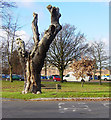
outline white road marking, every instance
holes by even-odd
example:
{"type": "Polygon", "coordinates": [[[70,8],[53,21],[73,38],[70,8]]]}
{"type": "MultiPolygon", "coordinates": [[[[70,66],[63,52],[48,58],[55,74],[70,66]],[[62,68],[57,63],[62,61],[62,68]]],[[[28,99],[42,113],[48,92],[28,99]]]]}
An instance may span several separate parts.
{"type": "Polygon", "coordinates": [[[60,103],[57,105],[62,105],[66,103],[64,103],[60,103]]]}
{"type": "Polygon", "coordinates": [[[69,111],[72,112],[79,111],[86,110],[90,112],[91,110],[88,105],[85,104],[87,103],[76,103],[75,105],[71,104],[73,105],[67,105],[67,103],[60,103],[58,104],[59,110],[60,113],[64,113],[69,111]]]}
{"type": "Polygon", "coordinates": [[[109,108],[109,107],[111,103],[107,102],[108,103],[102,103],[105,107],[109,108]]]}

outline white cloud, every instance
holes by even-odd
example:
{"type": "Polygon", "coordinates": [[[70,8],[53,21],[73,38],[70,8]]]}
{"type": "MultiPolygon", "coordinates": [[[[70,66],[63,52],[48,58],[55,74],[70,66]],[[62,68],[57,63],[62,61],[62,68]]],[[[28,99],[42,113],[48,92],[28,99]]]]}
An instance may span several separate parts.
{"type": "MultiPolygon", "coordinates": [[[[31,40],[32,37],[29,35],[23,30],[19,31],[16,31],[16,33],[17,37],[14,39],[19,38],[21,38],[25,43],[26,44],[30,42],[30,43],[34,42],[32,41],[31,40]]],[[[5,31],[1,30],[0,31],[0,45],[5,42],[7,41],[7,35],[5,31]]],[[[11,43],[11,42],[10,41],[10,43],[11,43]]]]}
{"type": "Polygon", "coordinates": [[[109,54],[109,39],[107,38],[103,38],[100,40],[104,42],[104,47],[107,54],[109,54]]]}
{"type": "Polygon", "coordinates": [[[24,30],[20,30],[22,31],[16,31],[16,35],[22,39],[25,43],[29,42],[29,41],[31,37],[31,36],[27,34],[24,30]]]}
{"type": "Polygon", "coordinates": [[[104,45],[108,47],[109,45],[109,39],[107,38],[102,38],[101,41],[102,41],[106,44],[104,45]]]}

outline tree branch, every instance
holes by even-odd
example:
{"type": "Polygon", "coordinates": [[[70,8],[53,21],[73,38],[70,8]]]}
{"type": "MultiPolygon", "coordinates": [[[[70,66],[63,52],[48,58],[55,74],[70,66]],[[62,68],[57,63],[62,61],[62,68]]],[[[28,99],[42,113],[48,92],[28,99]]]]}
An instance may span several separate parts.
{"type": "Polygon", "coordinates": [[[34,13],[33,12],[33,17],[34,17],[32,22],[32,26],[33,36],[34,43],[37,44],[40,40],[39,39],[39,35],[41,34],[39,34],[37,22],[38,22],[38,14],[34,13]]]}
{"type": "Polygon", "coordinates": [[[56,26],[57,25],[59,24],[59,19],[61,16],[61,14],[59,12],[59,8],[57,7],[53,7],[50,5],[48,5],[47,8],[49,11],[51,15],[51,24],[56,26]]]}
{"type": "Polygon", "coordinates": [[[46,30],[44,35],[38,44],[38,48],[34,50],[33,48],[33,54],[34,54],[33,58],[33,62],[36,63],[37,63],[37,62],[37,58],[38,60],[39,62],[38,63],[40,62],[41,62],[42,64],[46,56],[46,52],[48,51],[50,45],[59,31],[63,28],[62,27],[59,23],[59,19],[61,15],[59,12],[59,8],[53,7],[50,5],[47,6],[47,7],[49,11],[51,14],[51,25],[50,25],[48,30],[46,30]],[[39,60],[38,58],[38,56],[38,55],[42,57],[39,57],[40,58],[39,60]]]}
{"type": "Polygon", "coordinates": [[[34,46],[32,51],[30,55],[30,57],[33,57],[35,53],[36,49],[37,51],[39,40],[40,42],[39,35],[41,34],[39,34],[37,22],[38,22],[38,14],[34,13],[33,14],[33,18],[34,16],[32,23],[32,28],[33,34],[34,46]]]}

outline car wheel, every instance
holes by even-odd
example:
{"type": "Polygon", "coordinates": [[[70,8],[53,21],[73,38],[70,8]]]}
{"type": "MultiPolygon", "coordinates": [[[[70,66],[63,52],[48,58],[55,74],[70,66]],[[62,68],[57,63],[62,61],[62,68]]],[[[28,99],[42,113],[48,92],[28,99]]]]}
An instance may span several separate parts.
{"type": "Polygon", "coordinates": [[[66,78],[64,81],[63,79],[63,82],[67,82],[66,78]]]}
{"type": "Polygon", "coordinates": [[[104,81],[107,81],[107,78],[105,78],[104,81]]]}
{"type": "Polygon", "coordinates": [[[58,80],[55,79],[52,81],[56,82],[58,80]]]}

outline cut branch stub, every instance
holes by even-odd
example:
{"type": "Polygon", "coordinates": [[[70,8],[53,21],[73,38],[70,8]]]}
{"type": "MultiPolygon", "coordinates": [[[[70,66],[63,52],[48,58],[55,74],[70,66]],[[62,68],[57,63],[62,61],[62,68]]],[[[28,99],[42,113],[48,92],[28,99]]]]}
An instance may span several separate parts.
{"type": "Polygon", "coordinates": [[[35,43],[32,51],[30,55],[30,57],[33,57],[35,53],[36,49],[37,51],[39,40],[40,42],[39,35],[41,34],[39,34],[37,22],[38,22],[38,14],[34,13],[33,14],[33,18],[32,25],[33,37],[34,43],[35,43]]]}
{"type": "Polygon", "coordinates": [[[61,14],[59,12],[59,8],[57,7],[53,7],[50,5],[48,5],[47,8],[51,14],[51,24],[56,26],[57,25],[59,24],[59,19],[61,16],[61,14]]]}
{"type": "Polygon", "coordinates": [[[33,38],[35,44],[39,44],[37,43],[41,40],[39,40],[39,34],[40,36],[38,29],[38,24],[37,26],[38,20],[38,14],[34,13],[33,14],[33,19],[32,24],[33,38]]]}

